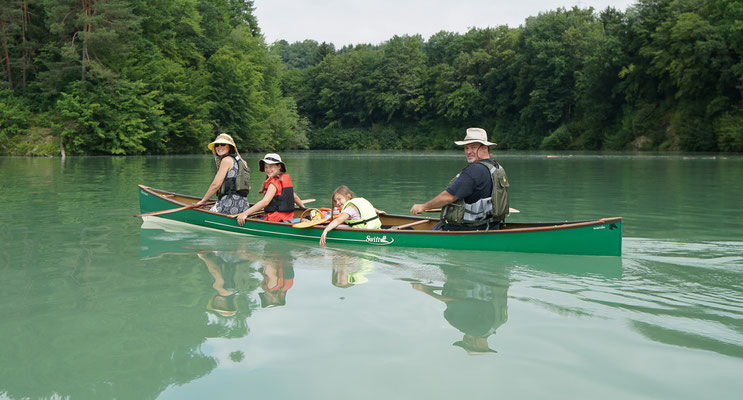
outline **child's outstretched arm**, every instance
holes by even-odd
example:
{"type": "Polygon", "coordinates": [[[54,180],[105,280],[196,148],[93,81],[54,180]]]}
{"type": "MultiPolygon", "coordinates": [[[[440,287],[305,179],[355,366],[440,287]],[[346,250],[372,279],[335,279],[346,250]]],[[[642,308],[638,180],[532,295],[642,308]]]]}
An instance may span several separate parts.
{"type": "Polygon", "coordinates": [[[341,213],[326,226],[321,236],[319,243],[324,246],[326,243],[326,237],[329,232],[334,229],[339,225],[346,221],[350,216],[350,215],[344,212],[341,213]]]}

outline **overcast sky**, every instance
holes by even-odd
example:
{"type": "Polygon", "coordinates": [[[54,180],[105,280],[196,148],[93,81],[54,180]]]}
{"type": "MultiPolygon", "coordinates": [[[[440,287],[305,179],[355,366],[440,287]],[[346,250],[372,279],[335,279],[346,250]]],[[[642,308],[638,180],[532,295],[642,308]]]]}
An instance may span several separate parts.
{"type": "Polygon", "coordinates": [[[255,14],[268,44],[283,39],[291,43],[308,39],[333,43],[339,49],[345,45],[367,43],[378,44],[395,36],[421,34],[426,41],[433,34],[442,30],[453,32],[464,33],[472,27],[482,28],[503,25],[519,27],[528,16],[536,16],[539,12],[553,10],[560,7],[571,8],[576,5],[582,8],[593,7],[598,11],[610,6],[623,11],[635,2],[635,0],[431,0],[254,0],[255,14]]]}

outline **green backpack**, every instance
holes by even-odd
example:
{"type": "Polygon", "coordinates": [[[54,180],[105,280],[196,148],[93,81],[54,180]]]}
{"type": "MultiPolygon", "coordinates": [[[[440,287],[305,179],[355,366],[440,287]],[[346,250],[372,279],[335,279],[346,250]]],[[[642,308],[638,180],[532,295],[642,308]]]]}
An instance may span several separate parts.
{"type": "Polygon", "coordinates": [[[504,221],[506,216],[509,214],[509,184],[506,173],[503,167],[496,162],[495,166],[489,166],[489,168],[496,168],[493,170],[491,169],[491,176],[493,180],[492,203],[493,201],[493,215],[492,219],[496,221],[504,221]]]}
{"type": "Polygon", "coordinates": [[[245,162],[236,156],[238,164],[238,172],[236,178],[237,193],[242,196],[247,197],[251,188],[250,179],[250,169],[245,162]]]}
{"type": "MultiPolygon", "coordinates": [[[[238,170],[237,174],[235,178],[235,182],[236,186],[235,191],[239,196],[247,197],[251,188],[250,181],[250,170],[248,166],[243,161],[239,156],[230,156],[234,159],[238,166],[238,170]]],[[[226,179],[217,193],[217,196],[220,197],[228,191],[226,179]]]]}
{"type": "MultiPolygon", "coordinates": [[[[441,220],[448,224],[476,226],[491,221],[504,221],[509,212],[509,183],[504,169],[498,163],[491,165],[482,161],[478,162],[488,168],[491,173],[492,185],[491,201],[492,207],[492,211],[486,214],[483,218],[472,221],[470,220],[466,221],[464,217],[469,211],[465,209],[465,204],[464,199],[460,199],[443,207],[441,214],[441,220]]],[[[449,183],[450,184],[460,175],[456,175],[449,183]]]]}

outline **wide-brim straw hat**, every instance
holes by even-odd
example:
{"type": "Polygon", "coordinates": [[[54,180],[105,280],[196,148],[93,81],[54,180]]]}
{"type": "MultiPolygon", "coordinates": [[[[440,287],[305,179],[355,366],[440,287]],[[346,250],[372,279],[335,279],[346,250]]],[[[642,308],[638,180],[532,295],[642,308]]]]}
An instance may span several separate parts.
{"type": "Polygon", "coordinates": [[[456,145],[463,146],[471,143],[478,142],[486,146],[494,146],[497,144],[492,142],[488,141],[487,133],[484,129],[480,128],[468,128],[466,131],[466,137],[461,141],[456,141],[454,142],[456,145]]]}
{"type": "Polygon", "coordinates": [[[486,346],[484,347],[479,347],[473,346],[470,344],[464,342],[466,341],[458,341],[454,343],[453,342],[453,346],[459,347],[465,350],[470,355],[482,355],[494,353],[498,352],[486,346]]]}
{"type": "Polygon", "coordinates": [[[263,159],[259,161],[259,167],[260,171],[264,171],[265,164],[281,164],[281,172],[286,172],[286,167],[281,158],[278,154],[274,153],[267,153],[263,159]]]}
{"type": "Polygon", "coordinates": [[[216,139],[212,142],[208,144],[208,148],[213,151],[215,147],[216,144],[224,144],[231,145],[237,152],[237,148],[233,139],[229,134],[223,133],[219,135],[218,135],[216,139]]]}
{"type": "Polygon", "coordinates": [[[227,296],[223,296],[216,294],[210,299],[206,307],[207,310],[214,312],[220,315],[225,317],[229,317],[234,316],[237,312],[237,305],[235,299],[236,293],[233,293],[227,296]]]}

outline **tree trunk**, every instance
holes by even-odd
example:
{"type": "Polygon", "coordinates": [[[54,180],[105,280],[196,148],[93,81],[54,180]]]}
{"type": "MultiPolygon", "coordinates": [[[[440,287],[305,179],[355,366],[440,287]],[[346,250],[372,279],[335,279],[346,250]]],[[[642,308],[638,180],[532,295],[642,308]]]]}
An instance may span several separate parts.
{"type": "Polygon", "coordinates": [[[23,0],[22,5],[22,35],[23,57],[23,62],[21,70],[22,75],[21,88],[26,88],[27,73],[30,65],[30,51],[27,44],[26,34],[28,27],[29,16],[28,9],[28,0],[23,0]]]}
{"type": "Polygon", "coordinates": [[[7,41],[6,36],[6,24],[2,21],[0,21],[0,32],[2,35],[2,41],[4,56],[6,71],[8,79],[9,86],[12,91],[13,89],[13,83],[10,63],[9,58],[9,54],[7,41]]]}
{"type": "MultiPolygon", "coordinates": [[[[92,26],[89,22],[85,24],[83,31],[82,42],[81,69],[81,81],[86,81],[86,63],[88,59],[87,42],[87,34],[92,31],[92,26]]],[[[92,15],[92,0],[82,0],[82,8],[83,12],[88,20],[92,15]]]]}
{"type": "Polygon", "coordinates": [[[86,67],[87,49],[86,45],[85,40],[83,40],[82,45],[82,49],[81,70],[82,68],[81,75],[81,81],[85,81],[86,79],[86,67]]]}

